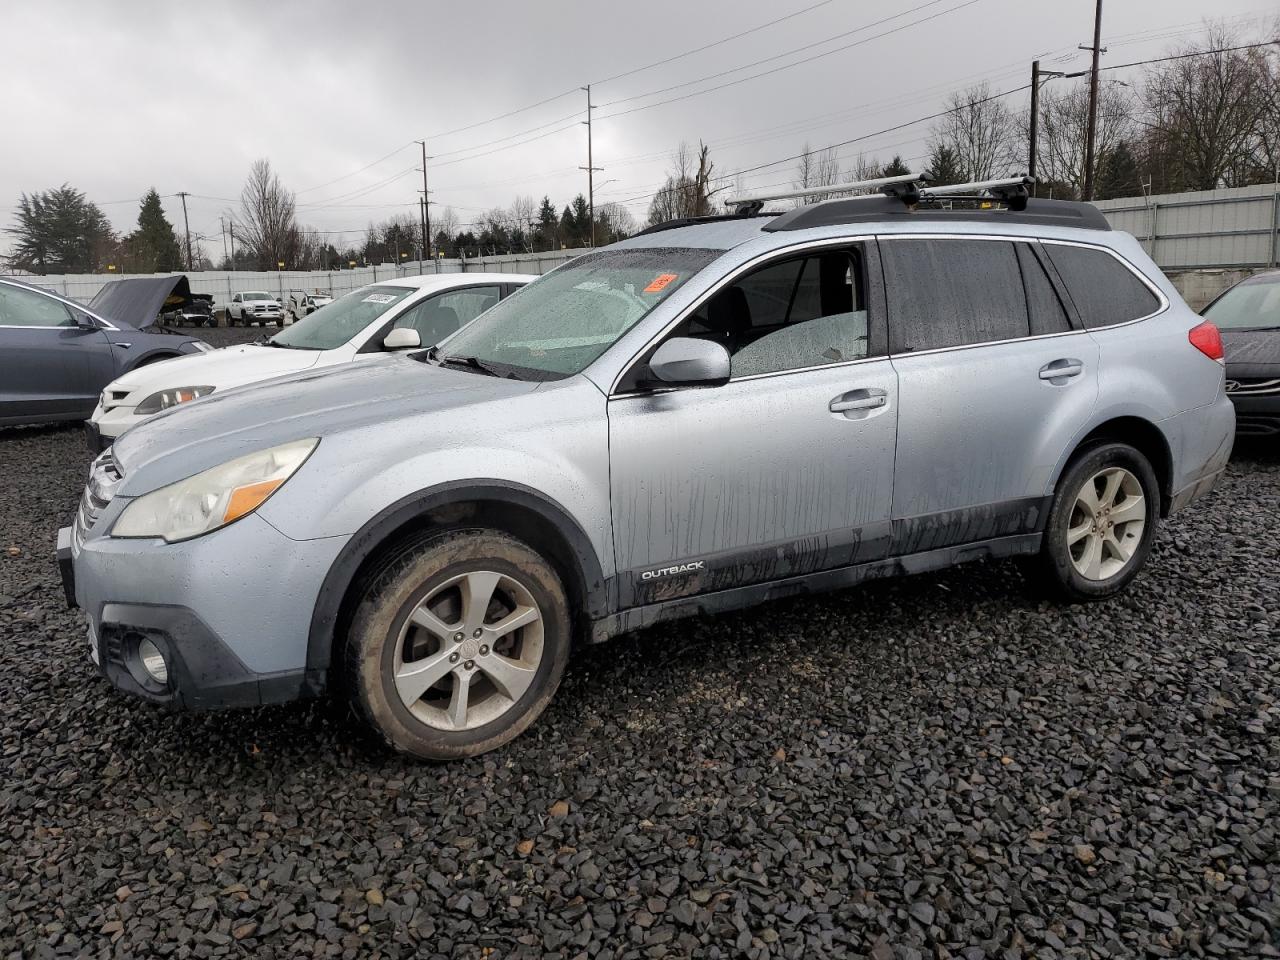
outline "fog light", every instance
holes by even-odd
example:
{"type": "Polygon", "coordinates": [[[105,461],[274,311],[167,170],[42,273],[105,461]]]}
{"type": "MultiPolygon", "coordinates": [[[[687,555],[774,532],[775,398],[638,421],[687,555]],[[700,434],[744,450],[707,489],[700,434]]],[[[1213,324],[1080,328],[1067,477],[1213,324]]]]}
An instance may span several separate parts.
{"type": "Polygon", "coordinates": [[[163,685],[167,685],[168,675],[167,665],[162,654],[150,639],[144,638],[138,642],[137,653],[140,663],[150,678],[163,685]]]}

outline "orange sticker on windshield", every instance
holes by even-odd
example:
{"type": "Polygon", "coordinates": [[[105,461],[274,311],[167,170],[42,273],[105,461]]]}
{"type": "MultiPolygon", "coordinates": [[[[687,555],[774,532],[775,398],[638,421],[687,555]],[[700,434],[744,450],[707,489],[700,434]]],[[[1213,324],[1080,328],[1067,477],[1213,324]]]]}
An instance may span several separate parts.
{"type": "Polygon", "coordinates": [[[661,291],[672,282],[679,277],[675,274],[664,273],[656,276],[650,284],[643,289],[643,293],[656,293],[661,291]]]}

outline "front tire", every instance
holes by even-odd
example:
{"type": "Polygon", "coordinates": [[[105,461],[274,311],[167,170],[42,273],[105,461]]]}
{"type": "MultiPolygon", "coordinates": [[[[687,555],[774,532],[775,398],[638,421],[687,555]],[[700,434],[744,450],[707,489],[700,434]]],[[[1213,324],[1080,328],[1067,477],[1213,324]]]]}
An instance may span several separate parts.
{"type": "Polygon", "coordinates": [[[437,760],[475,756],[510,742],[537,719],[560,684],[571,644],[571,621],[564,588],[554,568],[531,547],[504,533],[486,529],[464,529],[440,534],[401,551],[366,588],[356,612],[346,648],[345,673],[351,696],[362,715],[393,749],[419,758],[437,760]]]}
{"type": "Polygon", "coordinates": [[[1124,443],[1105,443],[1082,451],[1065,469],[1054,496],[1040,554],[1032,567],[1038,579],[1060,597],[1072,602],[1106,599],[1120,592],[1136,577],[1148,558],[1160,520],[1160,492],[1155,473],[1144,454],[1124,443]]]}

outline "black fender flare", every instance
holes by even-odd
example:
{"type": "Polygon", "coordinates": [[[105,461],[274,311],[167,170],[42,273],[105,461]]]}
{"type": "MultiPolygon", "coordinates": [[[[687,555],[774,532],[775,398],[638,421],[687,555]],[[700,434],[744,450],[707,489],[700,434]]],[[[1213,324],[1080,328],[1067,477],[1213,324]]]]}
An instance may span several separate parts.
{"type": "Polygon", "coordinates": [[[498,502],[529,510],[554,526],[568,544],[577,560],[588,620],[598,619],[610,613],[609,588],[596,552],[584,530],[562,505],[551,498],[531,488],[509,481],[490,479],[469,481],[453,481],[427,488],[404,497],[380,511],[352,536],[331,565],[322,583],[312,615],[308,636],[306,672],[309,684],[322,684],[328,675],[337,625],[343,601],[362,566],[395,532],[422,515],[440,507],[476,501],[498,502]]]}

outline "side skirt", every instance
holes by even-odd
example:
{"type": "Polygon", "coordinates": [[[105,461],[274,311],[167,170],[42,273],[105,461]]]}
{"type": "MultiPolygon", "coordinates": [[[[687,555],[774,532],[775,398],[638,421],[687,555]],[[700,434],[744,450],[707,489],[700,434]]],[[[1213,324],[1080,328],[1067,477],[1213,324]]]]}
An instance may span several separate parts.
{"type": "Polygon", "coordinates": [[[604,642],[612,637],[660,623],[697,615],[713,615],[744,608],[768,601],[847,588],[868,580],[933,571],[972,561],[1035,554],[1041,547],[1042,533],[1031,533],[993,538],[977,542],[940,548],[752,585],[654,603],[621,611],[593,622],[590,637],[592,643],[604,642]]]}

